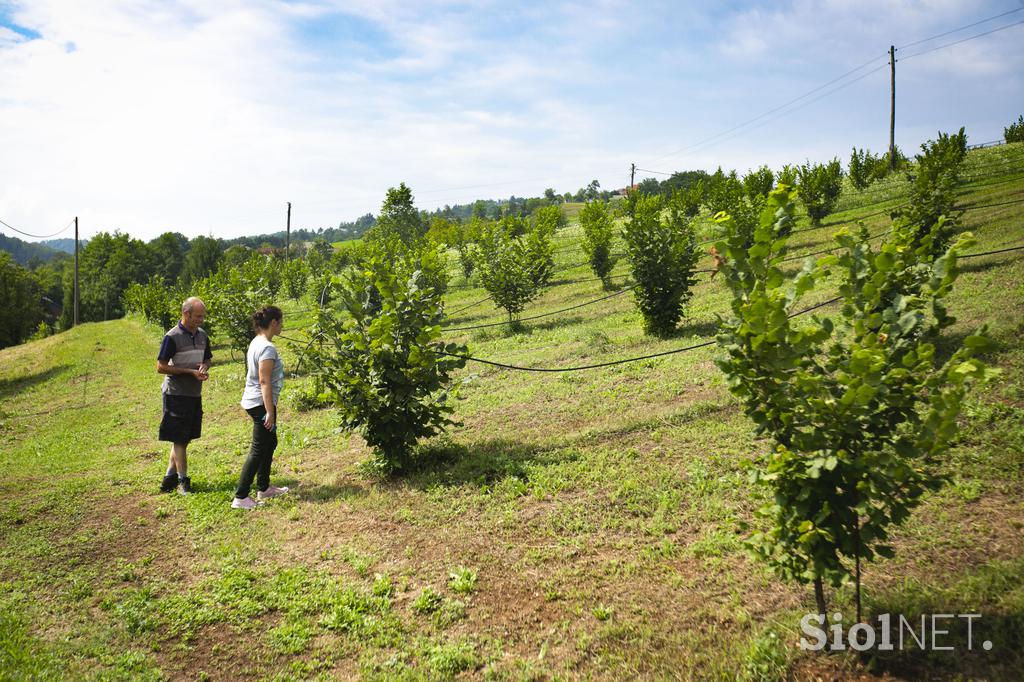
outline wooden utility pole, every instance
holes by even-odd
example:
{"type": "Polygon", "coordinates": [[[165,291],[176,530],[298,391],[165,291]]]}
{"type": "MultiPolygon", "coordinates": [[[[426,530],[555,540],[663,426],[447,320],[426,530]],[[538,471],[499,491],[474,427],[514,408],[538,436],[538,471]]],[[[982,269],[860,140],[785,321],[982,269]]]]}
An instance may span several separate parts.
{"type": "Polygon", "coordinates": [[[74,221],[75,225],[75,239],[74,262],[74,276],[73,299],[73,326],[79,325],[79,226],[78,217],[76,216],[74,221]]]}
{"type": "Polygon", "coordinates": [[[287,202],[287,209],[286,232],[286,256],[287,260],[290,260],[290,226],[291,204],[290,202],[287,202]]]}
{"type": "Polygon", "coordinates": [[[895,94],[896,81],[895,68],[896,61],[895,56],[895,47],[891,45],[890,50],[891,82],[891,101],[890,124],[890,139],[889,152],[890,170],[895,170],[896,166],[896,154],[894,133],[895,123],[895,105],[896,101],[895,94]]]}
{"type": "Polygon", "coordinates": [[[631,163],[631,177],[630,182],[629,191],[632,192],[634,184],[636,165],[635,167],[635,163],[631,163]]]}

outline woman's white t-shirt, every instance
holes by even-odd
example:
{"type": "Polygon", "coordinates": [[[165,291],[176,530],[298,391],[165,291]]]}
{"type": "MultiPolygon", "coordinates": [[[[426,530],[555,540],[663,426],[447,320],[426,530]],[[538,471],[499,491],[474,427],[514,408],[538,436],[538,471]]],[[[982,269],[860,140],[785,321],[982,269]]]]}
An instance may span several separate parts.
{"type": "Polygon", "coordinates": [[[261,335],[256,335],[250,343],[247,353],[247,372],[245,386],[240,404],[245,410],[260,406],[264,403],[259,381],[259,365],[262,360],[274,359],[274,365],[271,376],[272,398],[276,406],[283,386],[284,376],[283,364],[274,344],[261,335]]]}

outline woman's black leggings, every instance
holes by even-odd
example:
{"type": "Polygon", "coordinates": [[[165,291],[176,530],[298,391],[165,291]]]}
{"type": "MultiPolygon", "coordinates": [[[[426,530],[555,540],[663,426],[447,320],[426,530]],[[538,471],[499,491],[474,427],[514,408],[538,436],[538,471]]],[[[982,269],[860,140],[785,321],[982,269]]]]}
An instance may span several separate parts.
{"type": "Polygon", "coordinates": [[[257,490],[264,491],[269,487],[270,472],[274,452],[278,442],[276,427],[271,431],[266,428],[263,421],[267,412],[263,404],[246,410],[253,422],[252,440],[249,454],[242,469],[238,487],[235,494],[236,498],[243,499],[249,496],[254,478],[256,479],[257,490]]]}

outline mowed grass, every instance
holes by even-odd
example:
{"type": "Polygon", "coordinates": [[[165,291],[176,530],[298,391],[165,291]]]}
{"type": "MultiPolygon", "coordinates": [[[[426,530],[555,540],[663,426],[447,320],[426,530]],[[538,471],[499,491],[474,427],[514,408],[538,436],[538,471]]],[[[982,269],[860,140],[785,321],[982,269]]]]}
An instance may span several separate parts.
{"type": "MultiPolygon", "coordinates": [[[[0,679],[633,679],[764,679],[863,676],[1018,679],[1024,664],[1024,352],[1024,251],[966,260],[949,308],[959,321],[938,342],[943,354],[985,323],[998,346],[986,360],[1003,369],[998,379],[970,396],[947,468],[953,483],[930,497],[896,535],[897,558],[867,566],[863,580],[867,613],[984,613],[977,628],[995,645],[991,652],[905,652],[883,658],[806,655],[797,650],[799,617],[813,608],[811,589],[777,580],[743,552],[737,523],[750,520],[763,495],[748,484],[743,462],[767,449],[727,392],[710,348],[589,371],[533,374],[469,363],[456,415],[463,425],[423,445],[425,466],[390,482],[368,479],[358,466],[369,454],[359,435],[339,434],[331,411],[298,412],[291,398],[307,379],[301,371],[286,383],[273,482],[294,487],[294,493],[247,514],[228,507],[248,443],[250,421],[237,405],[245,366],[220,347],[204,393],[204,435],[190,449],[195,494],[189,498],[155,493],[166,464],[166,448],[155,439],[161,403],[154,359],[162,331],[130,319],[90,325],[0,354],[0,679]]],[[[630,293],[530,322],[515,334],[503,326],[449,333],[479,357],[532,367],[567,367],[661,352],[706,339],[729,304],[724,284],[703,275],[675,339],[645,337],[630,293]]],[[[969,153],[961,197],[964,228],[977,236],[973,253],[1024,244],[1024,147],[1011,145],[969,153]]],[[[888,226],[887,210],[905,200],[907,182],[894,177],[861,193],[847,192],[825,228],[800,233],[791,240],[794,255],[830,248],[830,233],[861,218],[873,235],[888,226]]],[[[584,263],[573,221],[556,235],[560,272],[524,315],[555,311],[607,295],[584,263]]],[[[453,312],[482,300],[487,293],[454,275],[446,306],[453,312]]],[[[452,328],[501,321],[505,315],[486,301],[453,316],[452,328]]],[[[300,338],[311,302],[286,303],[285,335],[300,338]]],[[[852,622],[852,594],[844,587],[829,598],[852,622]]],[[[830,283],[807,296],[807,305],[833,297],[830,283]]],[[[287,367],[295,369],[297,350],[281,342],[287,367]]],[[[715,235],[707,216],[699,220],[703,236],[715,235]]]]}

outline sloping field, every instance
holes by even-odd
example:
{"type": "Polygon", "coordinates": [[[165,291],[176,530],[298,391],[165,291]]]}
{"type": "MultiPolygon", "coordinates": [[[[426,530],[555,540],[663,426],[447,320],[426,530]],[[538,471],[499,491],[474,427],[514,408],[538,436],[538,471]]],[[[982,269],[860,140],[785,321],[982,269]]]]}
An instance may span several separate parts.
{"type": "MultiPolygon", "coordinates": [[[[294,494],[248,513],[228,509],[252,427],[238,405],[245,367],[220,347],[205,390],[205,432],[189,453],[194,496],[158,495],[167,452],[155,439],[161,403],[154,361],[162,331],[130,319],[91,325],[0,353],[0,679],[446,679],[619,679],[940,678],[1020,679],[1024,660],[1024,249],[967,259],[949,305],[958,321],[938,343],[942,354],[986,322],[998,348],[984,359],[1002,369],[1000,377],[970,397],[947,467],[953,483],[928,499],[898,533],[896,558],[867,566],[864,579],[866,613],[983,613],[974,628],[994,644],[991,651],[895,652],[883,659],[802,654],[797,648],[799,617],[813,608],[811,589],[780,582],[745,554],[736,527],[761,502],[741,463],[764,450],[713,363],[714,347],[583,371],[529,373],[473,363],[456,415],[464,424],[427,445],[442,462],[391,482],[370,481],[357,466],[368,455],[360,437],[338,434],[330,411],[298,412],[286,393],[306,379],[290,377],[280,416],[281,442],[275,461],[275,483],[294,486],[294,494]]],[[[646,338],[629,291],[603,291],[584,263],[577,224],[557,234],[560,269],[553,286],[524,313],[525,331],[486,325],[503,320],[481,290],[453,280],[448,306],[453,332],[478,357],[536,369],[588,365],[671,350],[707,340],[728,303],[725,285],[704,275],[676,339],[646,338]]],[[[1024,146],[1010,145],[969,153],[960,198],[963,226],[978,237],[971,254],[1024,245],[1024,146]]],[[[802,231],[790,241],[794,256],[831,248],[831,233],[860,219],[872,234],[881,234],[906,193],[906,180],[891,179],[844,198],[823,229],[802,231]]],[[[286,309],[285,334],[300,337],[309,301],[286,309]]],[[[829,599],[851,618],[851,592],[843,589],[829,599]]],[[[835,296],[824,286],[806,297],[809,305],[835,296]]]]}

